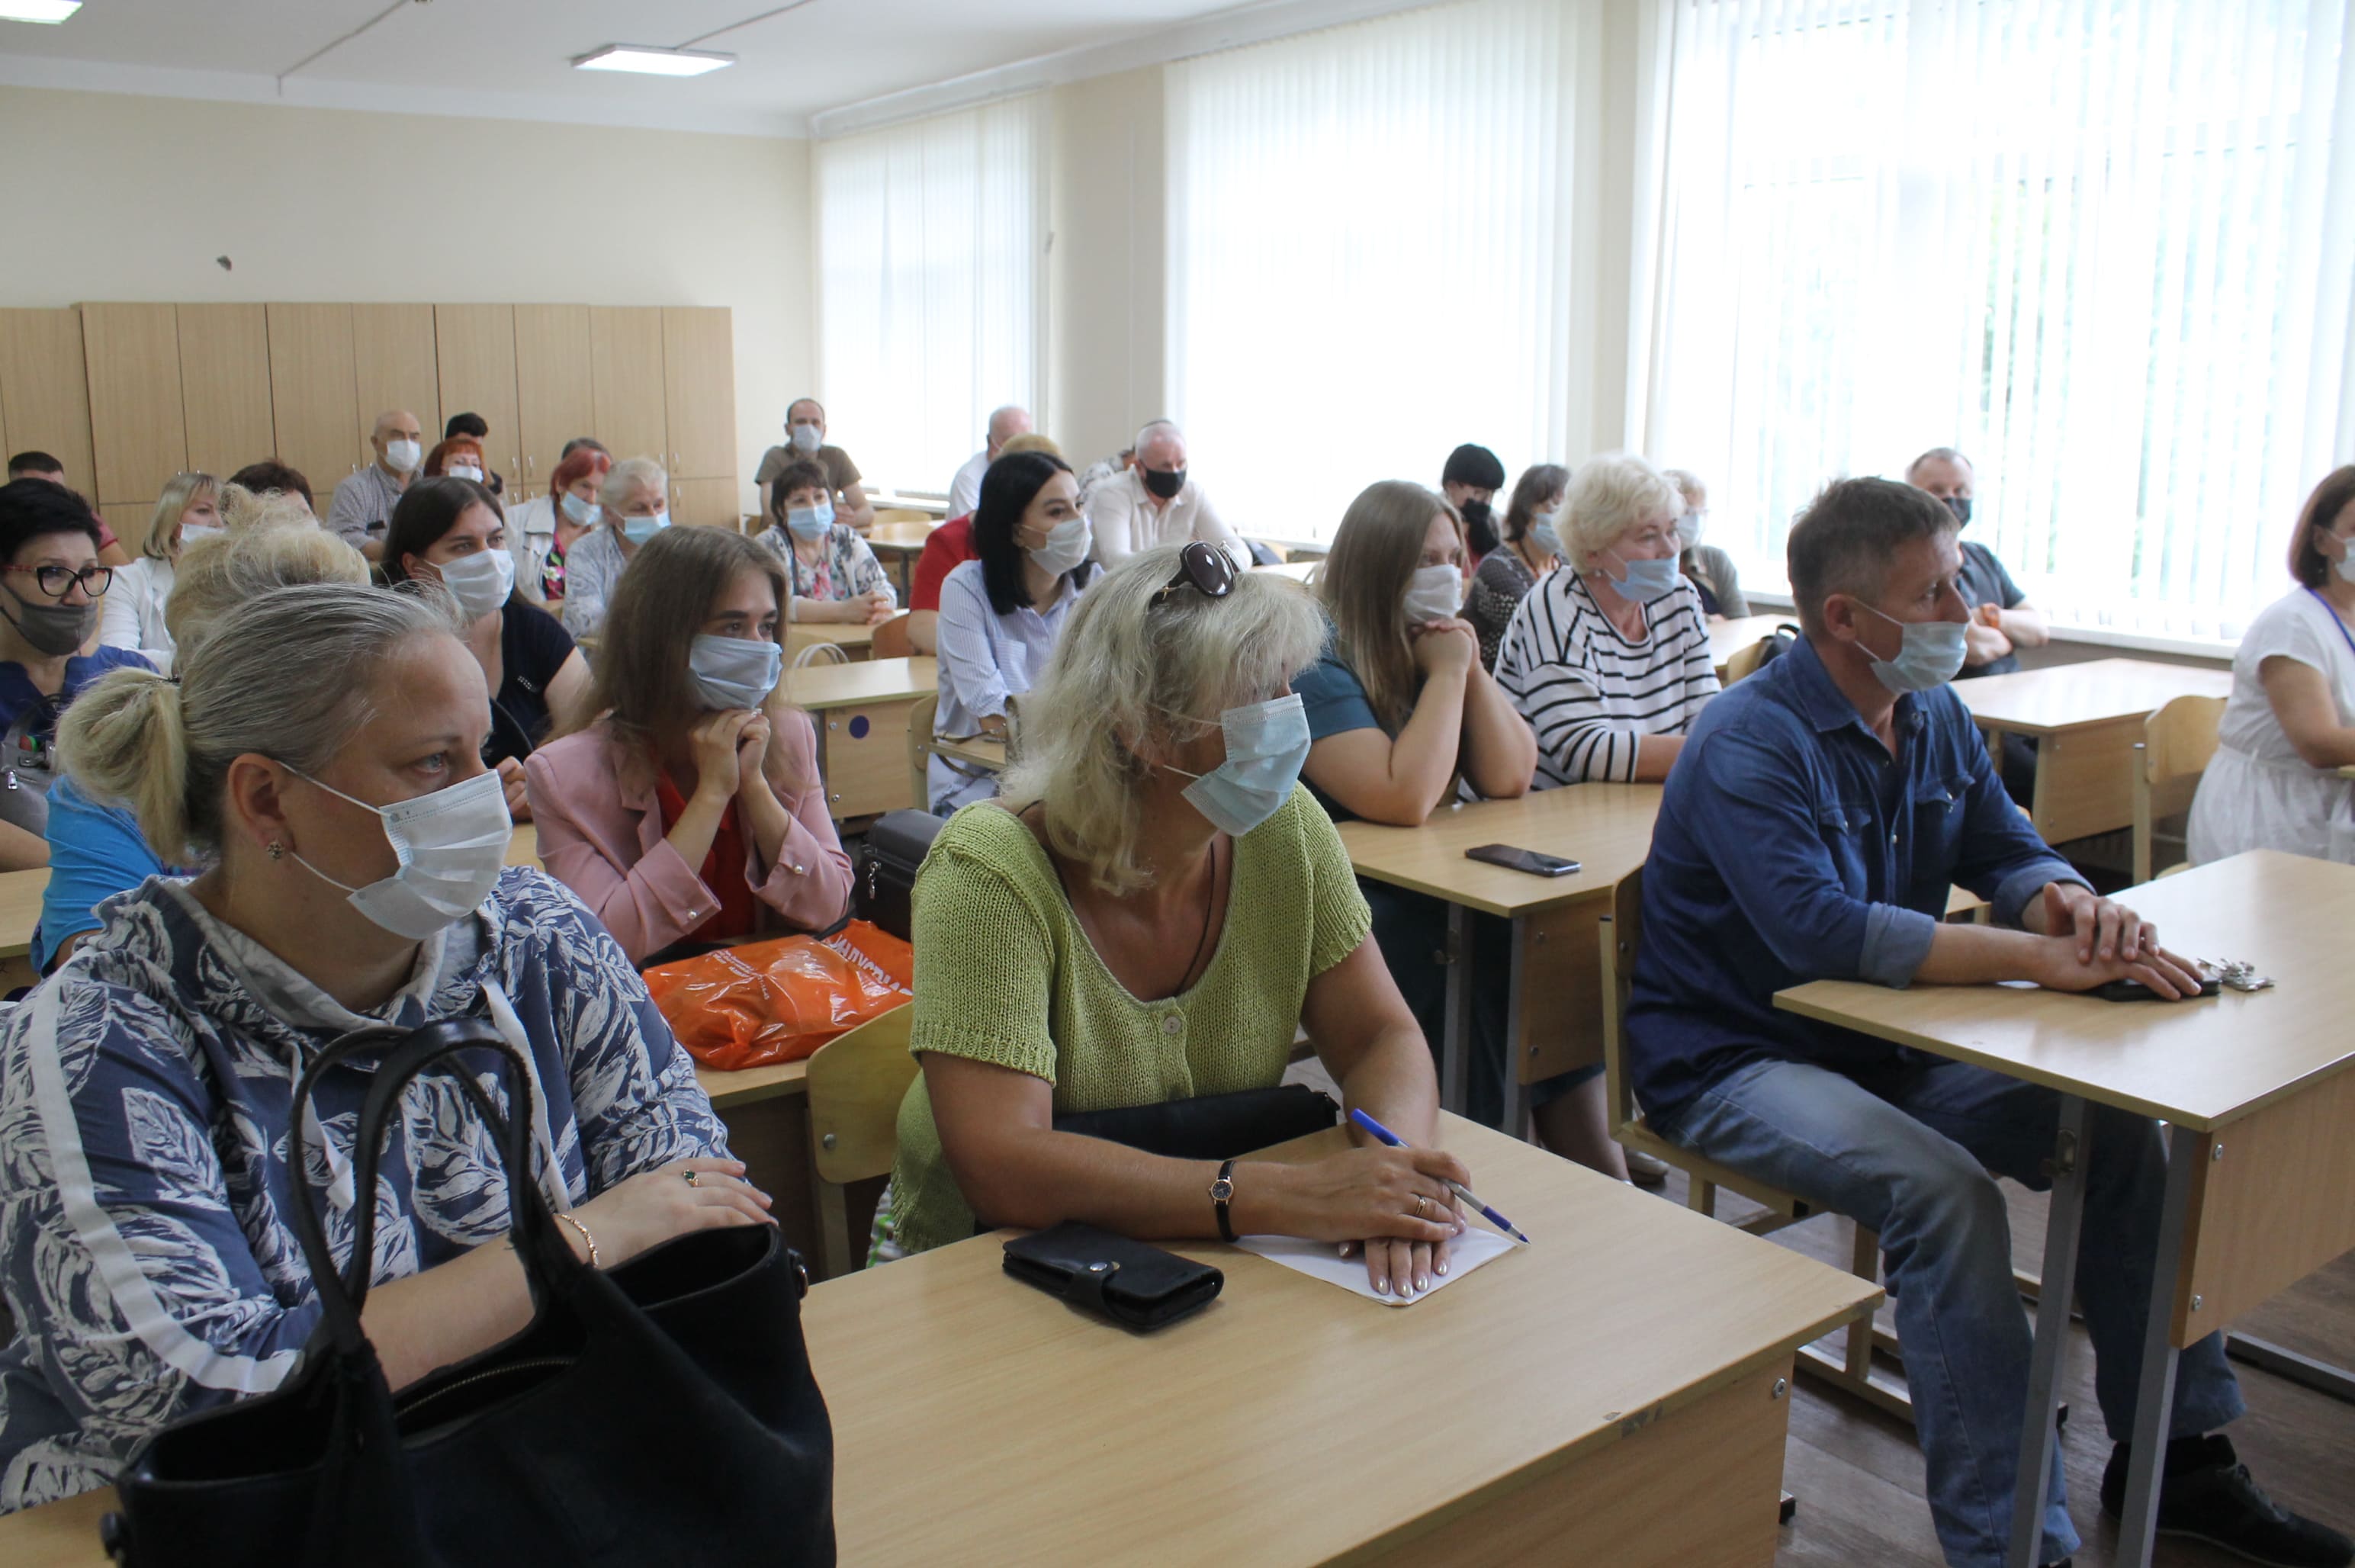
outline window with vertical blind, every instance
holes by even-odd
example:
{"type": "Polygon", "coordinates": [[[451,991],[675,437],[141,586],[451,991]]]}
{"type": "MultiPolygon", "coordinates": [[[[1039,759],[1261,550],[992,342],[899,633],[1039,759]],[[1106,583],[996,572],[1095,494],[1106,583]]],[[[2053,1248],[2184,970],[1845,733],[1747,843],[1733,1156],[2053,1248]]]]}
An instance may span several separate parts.
{"type": "Polygon", "coordinates": [[[1008,402],[1034,407],[1043,388],[1047,327],[1043,297],[1048,219],[1046,98],[1036,95],[818,144],[815,150],[820,378],[832,431],[857,457],[869,486],[944,493],[957,468],[982,446],[989,411],[1008,402]]]}
{"type": "Polygon", "coordinates": [[[1572,392],[1571,79],[1595,8],[1550,0],[1466,1],[1194,59],[1167,69],[1170,411],[1188,432],[1192,467],[1229,523],[1252,537],[1309,542],[1328,539],[1350,499],[1370,481],[1405,477],[1435,486],[1448,452],[1465,441],[1491,446],[1513,475],[1529,463],[1561,460],[1572,392]]]}
{"type": "Polygon", "coordinates": [[[2355,108],[2343,81],[2341,0],[1663,0],[1672,13],[1646,446],[1657,456],[1701,471],[1712,484],[1713,536],[1763,579],[1779,582],[1788,522],[1828,475],[1902,473],[1913,454],[1935,444],[1958,445],[1977,462],[1978,497],[1973,528],[2058,624],[2164,636],[2235,638],[2251,614],[2290,587],[2283,563],[2296,513],[2311,486],[2350,451],[2349,304],[2355,272],[2355,108]]]}

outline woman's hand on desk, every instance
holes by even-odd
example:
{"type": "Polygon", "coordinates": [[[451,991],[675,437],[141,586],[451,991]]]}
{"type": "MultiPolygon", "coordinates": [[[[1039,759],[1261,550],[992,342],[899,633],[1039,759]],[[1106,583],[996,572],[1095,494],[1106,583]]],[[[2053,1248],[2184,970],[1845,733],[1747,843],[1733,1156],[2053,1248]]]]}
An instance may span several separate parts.
{"type": "MultiPolygon", "coordinates": [[[[1248,1226],[1239,1219],[1237,1231],[1281,1233],[1343,1243],[1344,1256],[1362,1245],[1369,1279],[1378,1292],[1427,1289],[1433,1271],[1444,1274],[1449,1243],[1465,1229],[1449,1180],[1469,1185],[1469,1171],[1457,1157],[1439,1150],[1364,1147],[1300,1166],[1259,1166],[1253,1173],[1262,1201],[1250,1203],[1248,1226]]],[[[1238,1180],[1238,1209],[1242,1209],[1250,1189],[1238,1180]]]]}

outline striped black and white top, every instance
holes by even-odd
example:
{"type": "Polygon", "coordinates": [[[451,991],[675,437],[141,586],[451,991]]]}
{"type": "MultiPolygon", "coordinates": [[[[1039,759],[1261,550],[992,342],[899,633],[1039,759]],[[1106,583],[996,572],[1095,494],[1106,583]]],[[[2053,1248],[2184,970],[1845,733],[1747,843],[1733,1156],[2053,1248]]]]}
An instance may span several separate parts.
{"type": "Polygon", "coordinates": [[[1505,634],[1494,673],[1497,681],[1534,730],[1540,752],[1534,787],[1546,788],[1584,782],[1631,782],[1635,777],[1641,737],[1684,734],[1707,701],[1721,689],[1697,590],[1682,578],[1672,592],[1645,606],[1646,638],[1632,644],[1609,622],[1578,572],[1563,568],[1547,575],[1523,597],[1505,634]]]}

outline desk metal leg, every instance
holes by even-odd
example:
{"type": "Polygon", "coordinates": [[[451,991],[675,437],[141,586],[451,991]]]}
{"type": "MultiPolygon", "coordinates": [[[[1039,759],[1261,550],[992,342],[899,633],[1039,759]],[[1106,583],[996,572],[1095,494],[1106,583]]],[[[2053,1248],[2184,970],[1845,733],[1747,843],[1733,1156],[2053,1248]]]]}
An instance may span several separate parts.
{"type": "Polygon", "coordinates": [[[1440,1069],[1441,1104],[1444,1109],[1462,1115],[1466,1104],[1468,1061],[1471,1040],[1471,972],[1473,954],[1473,914],[1465,906],[1451,902],[1448,906],[1448,965],[1445,984],[1445,1016],[1440,1069]]]}
{"type": "Polygon", "coordinates": [[[2189,1198],[2194,1165],[2203,1155],[2207,1139],[2179,1127],[2169,1127],[2168,1169],[2141,1365],[2126,1495],[2115,1563],[2122,1568],[2147,1568],[2155,1539],[2155,1520],[2179,1354],[2171,1339],[2173,1308],[2181,1275],[2189,1198]]]}
{"type": "Polygon", "coordinates": [[[1508,991],[1505,1028],[1505,1056],[1501,1130],[1510,1137],[1525,1140],[1529,1136],[1528,1090],[1521,1078],[1521,1061],[1528,1054],[1520,1043],[1524,1022],[1524,990],[1529,933],[1525,917],[1516,916],[1511,921],[1508,991]]]}
{"type": "Polygon", "coordinates": [[[2041,1568],[2041,1526],[2049,1499],[2051,1456],[2057,1439],[2055,1417],[2061,1376],[2065,1367],[2071,1317],[2070,1309],[2082,1223],[2088,1143],[2085,1102],[2080,1095],[2062,1097],[2045,1253],[2039,1292],[2036,1328],[2019,1455],[2009,1562],[2009,1568],[2041,1568]]]}
{"type": "Polygon", "coordinates": [[[2226,1334],[2225,1349],[2230,1357],[2345,1403],[2355,1403],[2355,1374],[2343,1367],[2314,1359],[2265,1340],[2237,1334],[2226,1334]]]}

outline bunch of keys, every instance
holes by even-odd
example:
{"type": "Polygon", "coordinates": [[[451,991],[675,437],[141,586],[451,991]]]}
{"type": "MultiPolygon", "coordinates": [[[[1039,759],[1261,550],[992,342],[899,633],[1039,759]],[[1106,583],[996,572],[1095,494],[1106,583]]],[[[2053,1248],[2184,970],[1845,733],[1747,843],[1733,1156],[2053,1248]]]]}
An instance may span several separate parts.
{"type": "Polygon", "coordinates": [[[2220,984],[2226,988],[2246,993],[2254,992],[2272,987],[2275,984],[2273,978],[2257,974],[2252,965],[2242,961],[2215,961],[2200,959],[2202,966],[2213,972],[2220,984]]]}

